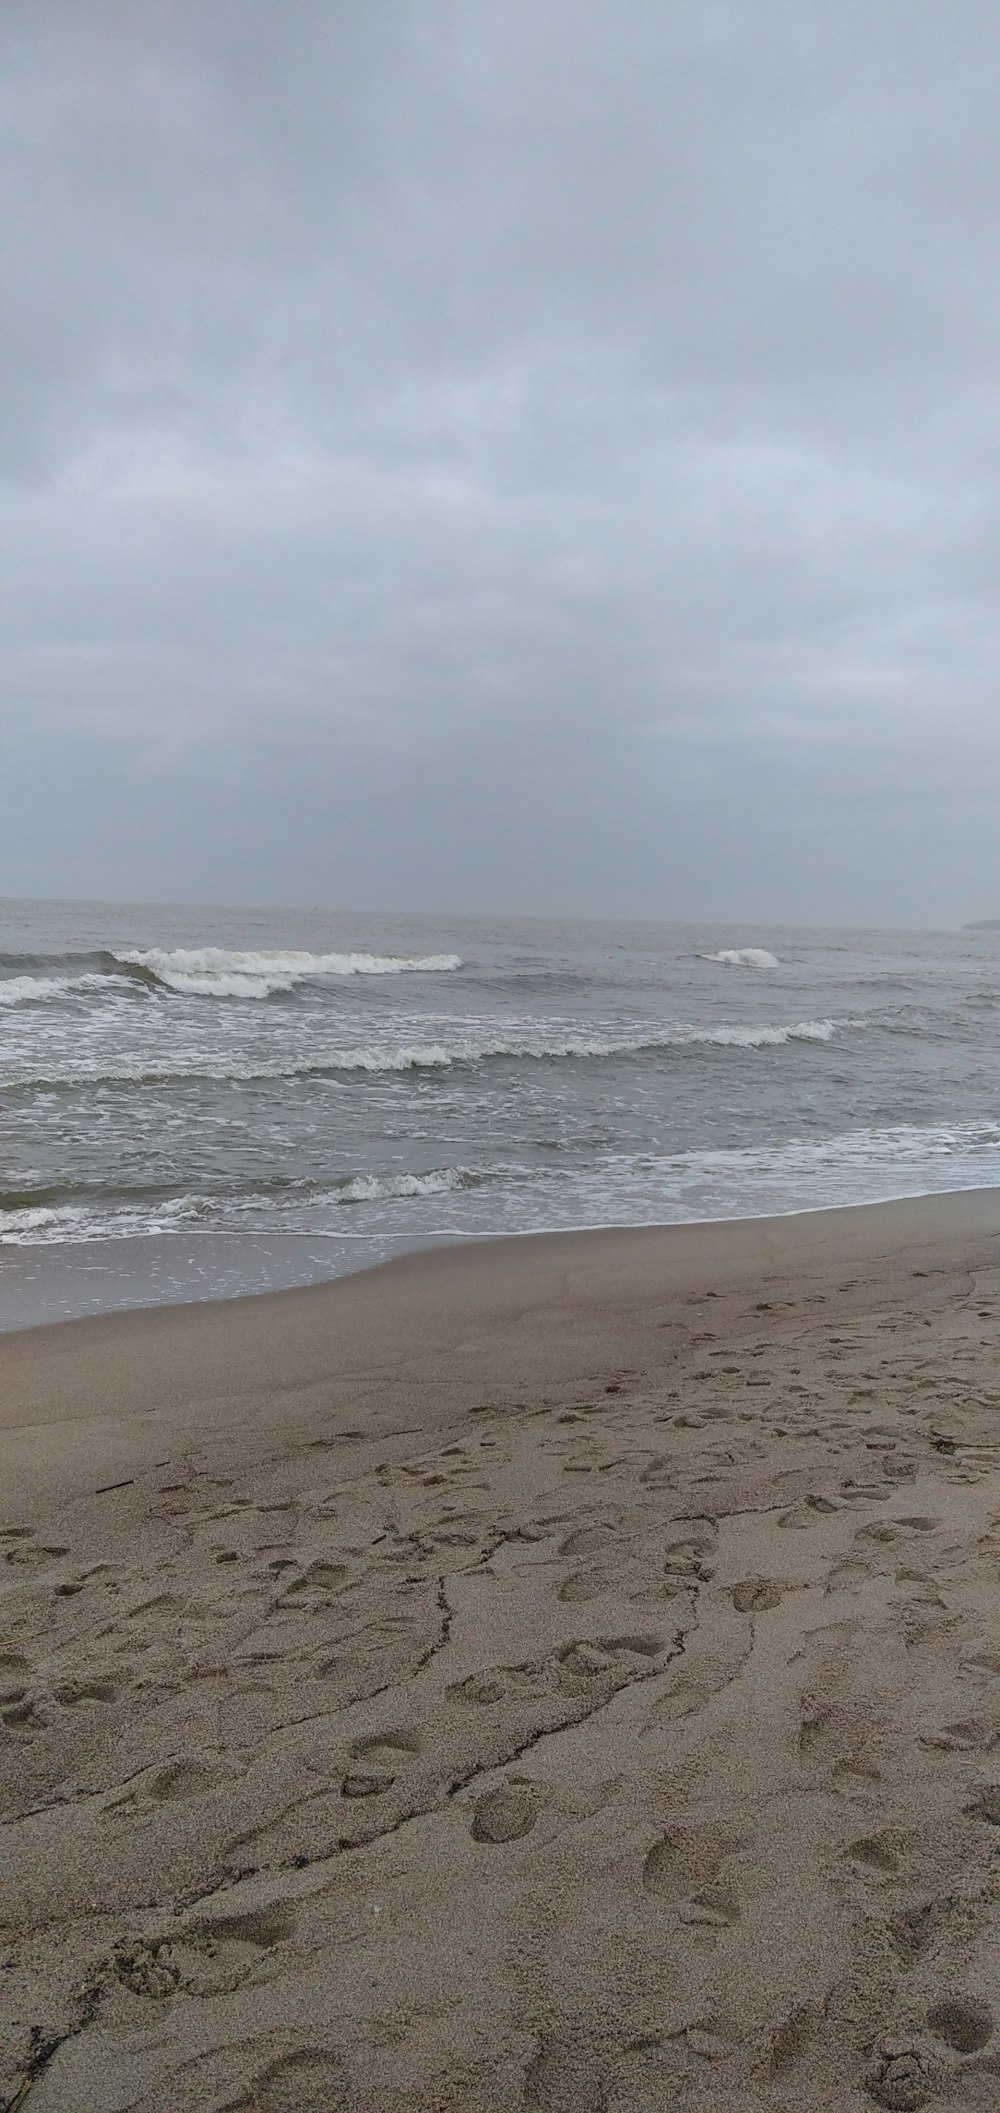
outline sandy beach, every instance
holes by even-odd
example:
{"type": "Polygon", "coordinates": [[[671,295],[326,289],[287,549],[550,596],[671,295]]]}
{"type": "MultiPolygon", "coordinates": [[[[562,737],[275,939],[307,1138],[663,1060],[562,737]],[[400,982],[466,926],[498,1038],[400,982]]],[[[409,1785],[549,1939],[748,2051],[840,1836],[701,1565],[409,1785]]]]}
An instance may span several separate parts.
{"type": "Polygon", "coordinates": [[[0,1338],[0,1771],[0,2105],[38,2113],[431,2113],[625,2113],[995,2106],[1000,2098],[1000,1365],[1000,1196],[982,1193],[769,1221],[488,1243],[411,1259],[316,1290],[70,1323],[0,1338]]]}

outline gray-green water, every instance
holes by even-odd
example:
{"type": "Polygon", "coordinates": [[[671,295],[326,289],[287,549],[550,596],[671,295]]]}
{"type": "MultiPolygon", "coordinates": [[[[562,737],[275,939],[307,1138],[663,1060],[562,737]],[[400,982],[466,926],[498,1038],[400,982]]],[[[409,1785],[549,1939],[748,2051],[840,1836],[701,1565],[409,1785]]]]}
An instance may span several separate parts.
{"type": "Polygon", "coordinates": [[[915,934],[410,918],[300,911],[10,902],[0,905],[0,1285],[5,1322],[36,1317],[28,1286],[58,1262],[59,1311],[225,1291],[341,1273],[425,1240],[598,1224],[631,1224],[764,1213],[994,1183],[1000,1164],[1000,933],[915,934]]]}

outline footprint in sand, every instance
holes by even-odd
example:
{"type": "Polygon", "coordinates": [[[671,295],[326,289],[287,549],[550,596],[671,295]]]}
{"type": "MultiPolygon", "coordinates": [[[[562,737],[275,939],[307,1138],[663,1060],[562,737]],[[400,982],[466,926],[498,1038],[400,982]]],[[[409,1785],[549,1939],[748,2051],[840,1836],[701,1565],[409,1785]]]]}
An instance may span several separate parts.
{"type": "Polygon", "coordinates": [[[597,1553],[614,1540],[617,1528],[612,1524],[607,1522],[597,1522],[578,1528],[567,1536],[559,1545],[558,1552],[560,1556],[574,1558],[597,1553]]]}
{"type": "Polygon", "coordinates": [[[709,1559],[714,1553],[717,1545],[717,1535],[714,1529],[706,1526],[695,1530],[668,1545],[665,1552],[664,1571],[667,1593],[671,1595],[696,1588],[714,1578],[714,1568],[709,1559]]]}
{"type": "Polygon", "coordinates": [[[348,1566],[344,1563],[318,1560],[311,1563],[305,1571],[301,1572],[279,1593],[276,1604],[290,1610],[310,1610],[331,1605],[348,1577],[348,1566]]]}
{"type": "Polygon", "coordinates": [[[215,1789],[232,1779],[232,1772],[224,1762],[212,1756],[195,1756],[175,1760],[163,1766],[148,1785],[148,1794],[159,1802],[198,1795],[215,1789]]]}
{"type": "Polygon", "coordinates": [[[305,2107],[323,2108],[323,2113],[337,2113],[337,2109],[347,2106],[352,2097],[347,2069],[337,2052],[318,2049],[304,2049],[279,2056],[256,2074],[246,2094],[227,2102],[223,2113],[302,2113],[305,2107]]]}
{"type": "Polygon", "coordinates": [[[725,2060],[735,2052],[739,2044],[739,2035],[727,2021],[709,2017],[700,2019],[686,2028],[682,2036],[684,2044],[690,2052],[700,2059],[714,2062],[725,2060]]]}
{"type": "Polygon", "coordinates": [[[596,1570],[591,1572],[583,1571],[574,1572],[562,1582],[558,1592],[558,1597],[561,1602],[570,1604],[587,1602],[602,1595],[609,1589],[607,1578],[601,1571],[596,1570]]]}
{"type": "Polygon", "coordinates": [[[49,1720],[40,1704],[38,1694],[28,1685],[14,1680],[0,1690],[6,1696],[0,1703],[0,1722],[13,1731],[30,1733],[45,1728],[49,1720]]]}
{"type": "Polygon", "coordinates": [[[524,2079],[523,2113],[608,2113],[609,2100],[599,2077],[600,2059],[584,2028],[576,2027],[560,2035],[543,2038],[536,2054],[528,2066],[524,2079]]]}
{"type": "Polygon", "coordinates": [[[137,1961],[126,1952],[124,1973],[119,1965],[119,1976],[136,1993],[154,1997],[175,1992],[164,1984],[171,1976],[175,1986],[200,1997],[234,1992],[252,1974],[258,1977],[273,1952],[294,1937],[297,1916],[289,1903],[278,1901],[233,1913],[199,1917],[171,1935],[170,1941],[151,1948],[157,1953],[150,1970],[139,1946],[137,1961]]]}
{"type": "Polygon", "coordinates": [[[885,1835],[857,1838],[844,1853],[859,1877],[868,1882],[876,1882],[896,1876],[899,1869],[899,1858],[885,1835]]]}
{"type": "Polygon", "coordinates": [[[910,1966],[924,1954],[932,1943],[938,1939],[955,1914],[955,1902],[947,1899],[930,1898],[894,1916],[887,1926],[887,1934],[894,1949],[904,1966],[910,1966]]]}
{"type": "Polygon", "coordinates": [[[48,1543],[39,1543],[30,1529],[19,1529],[12,1544],[0,1550],[9,1564],[37,1564],[67,1556],[71,1552],[68,1544],[48,1543]]]}
{"type": "Polygon", "coordinates": [[[604,1699],[637,1679],[646,1678],[668,1646],[659,1636],[648,1634],[578,1639],[565,1645],[545,1661],[488,1667],[472,1673],[447,1689],[448,1697],[477,1707],[496,1707],[499,1703],[549,1706],[561,1696],[577,1714],[580,1704],[588,1704],[594,1694],[604,1699]]]}
{"type": "Polygon", "coordinates": [[[965,1753],[990,1749],[995,1746],[1000,1735],[996,1719],[967,1719],[945,1725],[937,1732],[920,1736],[918,1744],[926,1750],[965,1753]]]}
{"type": "Polygon", "coordinates": [[[720,1885],[712,1885],[705,1888],[681,1904],[678,1911],[680,1920],[688,1926],[701,1927],[707,1930],[719,1930],[731,1927],[740,1920],[741,1910],[736,1894],[720,1885]]]}
{"type": "Polygon", "coordinates": [[[269,1949],[280,1943],[289,1941],[295,1931],[296,1913],[288,1902],[272,1902],[261,1906],[204,1920],[196,1925],[186,1935],[194,1934],[214,1943],[234,1943],[261,1949],[269,1949]]]}
{"type": "Polygon", "coordinates": [[[775,2031],[771,2046],[771,2071],[777,2076],[795,2067],[805,2055],[814,2036],[821,2014],[814,2005],[807,2003],[795,2007],[775,2031]]]}
{"type": "Polygon", "coordinates": [[[90,1701],[105,1703],[113,1701],[119,1692],[120,1682],[104,1672],[92,1673],[82,1672],[61,1680],[52,1690],[54,1700],[64,1708],[74,1707],[80,1703],[90,1701]]]}
{"type": "Polygon", "coordinates": [[[938,2067],[931,2052],[921,2044],[901,2039],[885,2040],[873,2055],[866,2078],[867,2089],[874,2100],[891,2113],[916,2113],[934,2093],[938,2080],[938,2067]]]}
{"type": "Polygon", "coordinates": [[[1000,1783],[991,1783],[980,1786],[973,1800],[963,1808],[966,1816],[984,1821],[993,1826],[1000,1827],[1000,1783]]]}
{"type": "Polygon", "coordinates": [[[778,1526],[786,1530],[807,1530],[819,1524],[821,1519],[837,1512],[840,1507],[833,1501],[819,1494],[808,1494],[802,1502],[791,1507],[778,1517],[778,1526]]]}
{"type": "Polygon", "coordinates": [[[575,1680],[589,1681],[609,1674],[616,1675],[622,1668],[622,1660],[629,1657],[649,1659],[658,1657],[664,1648],[662,1640],[654,1634],[637,1635],[576,1641],[562,1648],[557,1655],[560,1670],[575,1680]]]}
{"type": "Polygon", "coordinates": [[[1000,1672],[1000,1653],[989,1650],[982,1650],[970,1653],[960,1659],[958,1670],[963,1677],[979,1681],[995,1678],[1000,1672]]]}
{"type": "Polygon", "coordinates": [[[31,1694],[31,1680],[34,1668],[27,1656],[19,1647],[11,1645],[0,1649],[0,1721],[8,1723],[19,1721],[8,1713],[22,1709],[31,1694]]]}
{"type": "Polygon", "coordinates": [[[844,1504],[858,1504],[866,1502],[881,1503],[888,1501],[891,1490],[883,1483],[858,1480],[848,1477],[839,1485],[844,1504]]]}
{"type": "Polygon", "coordinates": [[[928,2013],[927,2022],[931,2032],[959,2054],[973,2054],[986,2046],[994,2031],[994,2019],[989,2005],[979,1998],[968,1996],[957,1996],[944,1999],[928,2013]]]}
{"type": "Polygon", "coordinates": [[[162,2000],[175,1994],[180,1986],[181,1974],[173,1948],[168,1941],[139,1940],[117,1947],[110,1964],[117,1980],[131,1993],[141,1997],[162,2000]]]}
{"type": "Polygon", "coordinates": [[[383,1795],[392,1787],[401,1768],[420,1751],[420,1742],[407,1731],[390,1731],[356,1741],[351,1756],[353,1765],[345,1775],[341,1787],[341,1794],[349,1800],[383,1795]]]}
{"type": "Polygon", "coordinates": [[[543,1799],[537,1786],[525,1778],[509,1778],[506,1782],[484,1796],[475,1804],[470,1831],[473,1841],[498,1845],[522,1838],[531,1831],[542,1808],[543,1799]]]}
{"type": "Polygon", "coordinates": [[[642,1471],[639,1479],[642,1486],[655,1492],[668,1492],[676,1486],[676,1475],[674,1465],[669,1455],[656,1455],[648,1461],[642,1471]]]}
{"type": "Polygon", "coordinates": [[[764,1579],[747,1579],[734,1586],[731,1595],[734,1608],[737,1612],[754,1614],[772,1610],[780,1604],[783,1595],[781,1586],[764,1579]]]}
{"type": "Polygon", "coordinates": [[[647,1853],[642,1872],[642,1885],[644,1892],[676,1908],[682,1922],[710,1930],[730,1927],[739,1920],[741,1911],[736,1888],[722,1876],[727,1859],[741,1847],[738,1839],[719,1828],[684,1828],[670,1829],[655,1842],[647,1853]]]}
{"type": "Polygon", "coordinates": [[[513,1667],[494,1667],[475,1672],[447,1689],[448,1696],[478,1707],[487,1707],[497,1705],[512,1695],[529,1696],[539,1691],[542,1682],[527,1664],[513,1667]]]}
{"type": "Polygon", "coordinates": [[[0,1553],[9,1565],[26,1565],[41,1562],[51,1552],[65,1554],[69,1552],[65,1547],[57,1551],[43,1550],[37,1543],[35,1530],[24,1525],[0,1530],[0,1553]]]}

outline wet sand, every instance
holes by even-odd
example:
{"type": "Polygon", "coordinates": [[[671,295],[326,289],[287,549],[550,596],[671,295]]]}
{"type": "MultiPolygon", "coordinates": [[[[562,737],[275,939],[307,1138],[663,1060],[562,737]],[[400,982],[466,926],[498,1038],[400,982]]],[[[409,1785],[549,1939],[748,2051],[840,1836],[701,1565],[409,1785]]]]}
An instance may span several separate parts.
{"type": "Polygon", "coordinates": [[[460,2113],[758,2113],[758,2109],[996,2108],[1000,2093],[1000,1194],[989,1193],[735,1225],[543,1237],[422,1255],[317,1289],[74,1322],[0,1337],[0,2105],[44,2113],[460,2113]]]}

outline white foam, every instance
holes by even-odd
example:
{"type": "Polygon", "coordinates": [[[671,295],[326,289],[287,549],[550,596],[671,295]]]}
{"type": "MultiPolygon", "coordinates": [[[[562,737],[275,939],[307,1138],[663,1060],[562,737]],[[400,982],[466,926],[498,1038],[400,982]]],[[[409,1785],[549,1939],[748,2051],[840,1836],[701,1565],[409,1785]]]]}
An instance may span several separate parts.
{"type": "Polygon", "coordinates": [[[51,1207],[34,1206],[6,1211],[0,1217],[0,1241],[18,1245],[21,1238],[44,1232],[59,1232],[65,1237],[89,1222],[89,1214],[84,1208],[73,1206],[51,1207]]]}
{"type": "Polygon", "coordinates": [[[770,950],[754,947],[725,949],[702,956],[707,961],[727,966],[752,968],[764,970],[779,967],[779,959],[770,950]]]}
{"type": "Polygon", "coordinates": [[[0,1004],[10,1007],[39,1002],[64,995],[68,992],[91,990],[109,984],[121,984],[124,978],[89,973],[79,976],[42,977],[20,976],[0,980],[0,1004]]]}
{"type": "Polygon", "coordinates": [[[394,1073],[492,1061],[525,1061],[596,1060],[705,1046],[751,1051],[799,1042],[828,1043],[841,1027],[865,1027],[867,1021],[822,1019],[783,1025],[724,1025],[706,1030],[680,1026],[659,1032],[645,1025],[619,1034],[542,1033],[496,1039],[465,1036],[441,1043],[379,1043],[317,1049],[301,1060],[211,1060],[170,1063],[137,1055],[108,1063],[101,1055],[84,1064],[52,1065],[46,1060],[44,1072],[26,1071],[11,1065],[2,1076],[7,1086],[34,1085],[41,1087],[95,1083],[164,1084],[176,1079],[228,1081],[323,1077],[338,1073],[394,1073]]]}
{"type": "Polygon", "coordinates": [[[430,1067],[489,1060],[531,1060],[596,1059],[699,1046],[753,1049],[782,1046],[794,1041],[829,1042],[841,1023],[827,1019],[803,1021],[784,1026],[737,1024],[704,1029],[679,1027],[659,1032],[642,1026],[626,1033],[589,1035],[571,1031],[563,1035],[545,1033],[493,1040],[471,1038],[448,1045],[409,1045],[362,1048],[328,1058],[331,1068],[389,1070],[430,1067]]]}
{"type": "Polygon", "coordinates": [[[788,1027],[742,1026],[723,1027],[692,1034],[691,1040],[729,1047],[759,1048],[784,1045],[791,1041],[827,1042],[834,1038],[838,1025],[855,1024],[826,1019],[800,1022],[788,1027]]]}
{"type": "Polygon", "coordinates": [[[174,1233],[285,1234],[352,1240],[380,1233],[403,1239],[414,1230],[442,1235],[527,1232],[613,1224],[662,1224],[749,1217],[996,1185],[1000,1169],[1000,1125],[970,1121],[953,1125],[866,1127],[820,1139],[795,1138],[773,1145],[694,1149],[674,1154],[604,1154],[589,1168],[507,1166],[478,1171],[461,1166],[411,1173],[360,1174],[323,1188],[297,1183],[277,1194],[265,1190],[239,1195],[181,1195],[154,1204],[141,1198],[54,1207],[33,1206],[0,1212],[0,1245],[37,1246],[174,1233]],[[353,1224],[345,1203],[375,1206],[353,1224]],[[435,1199],[451,1199],[445,1220],[433,1209],[435,1199]],[[487,1204],[463,1194],[486,1189],[487,1204]]]}
{"type": "Polygon", "coordinates": [[[234,1230],[234,1221],[271,1220],[268,1230],[283,1230],[304,1213],[310,1217],[331,1207],[423,1199],[451,1195],[479,1186],[486,1177],[462,1167],[411,1173],[357,1175],[341,1181],[328,1190],[311,1190],[308,1183],[277,1196],[266,1191],[233,1196],[180,1195],[153,1204],[140,1198],[116,1202],[53,1206],[30,1205],[0,1210],[0,1244],[13,1246],[152,1236],[191,1230],[234,1230]]]}
{"type": "Polygon", "coordinates": [[[138,1199],[109,1207],[97,1205],[28,1206],[0,1211],[0,1245],[55,1244],[67,1241],[79,1242],[95,1238],[120,1238],[159,1234],[177,1230],[211,1214],[211,1200],[192,1195],[167,1199],[154,1206],[138,1199]]]}
{"type": "Polygon", "coordinates": [[[600,1222],[596,1211],[611,1199],[621,1208],[621,1223],[663,1223],[762,1215],[886,1200],[902,1196],[993,1186],[997,1183],[1000,1130],[996,1123],[971,1122],[950,1125],[865,1126],[821,1139],[794,1138],[778,1144],[720,1148],[699,1147],[675,1154],[609,1155],[592,1168],[569,1177],[573,1192],[597,1206],[592,1217],[582,1216],[578,1222],[600,1222]]]}
{"type": "Polygon", "coordinates": [[[67,986],[69,979],[41,978],[20,976],[0,981],[0,1004],[11,1007],[25,1003],[36,1002],[61,993],[67,986]]]}
{"type": "Polygon", "coordinates": [[[468,1170],[447,1168],[421,1174],[371,1175],[353,1177],[338,1189],[338,1201],[345,1203],[374,1202],[393,1199],[414,1199],[454,1193],[478,1185],[479,1178],[468,1170]]]}
{"type": "Polygon", "coordinates": [[[125,965],[146,969],[158,982],[181,994],[259,999],[292,988],[301,981],[334,977],[454,972],[462,965],[458,954],[418,956],[385,956],[366,953],[313,953],[302,951],[229,950],[215,947],[195,949],[115,950],[114,958],[125,965]]]}

